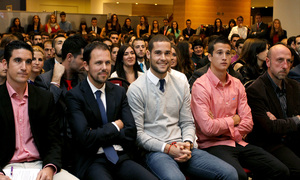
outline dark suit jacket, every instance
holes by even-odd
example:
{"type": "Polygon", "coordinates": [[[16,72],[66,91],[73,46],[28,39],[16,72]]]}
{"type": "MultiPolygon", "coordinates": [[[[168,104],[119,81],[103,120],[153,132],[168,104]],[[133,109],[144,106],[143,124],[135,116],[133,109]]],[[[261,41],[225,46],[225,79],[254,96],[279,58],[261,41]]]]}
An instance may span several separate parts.
{"type": "Polygon", "coordinates": [[[258,31],[257,28],[257,23],[253,24],[250,29],[250,31],[248,37],[249,38],[268,38],[266,37],[268,29],[268,25],[262,22],[260,25],[258,31]],[[252,36],[252,32],[256,32],[255,36],[254,33],[252,36]]]}
{"type": "Polygon", "coordinates": [[[96,100],[94,95],[86,79],[85,78],[78,86],[67,92],[66,97],[69,121],[76,147],[74,150],[77,150],[77,155],[75,167],[75,173],[80,179],[83,178],[85,171],[96,158],[96,154],[99,148],[109,145],[121,145],[126,153],[132,152],[133,147],[135,147],[136,133],[137,132],[134,120],[130,110],[124,88],[115,85],[109,82],[106,82],[105,95],[106,93],[106,111],[108,122],[113,122],[116,120],[121,119],[124,124],[124,128],[119,131],[117,129],[112,123],[102,124],[101,114],[96,100]]]}
{"type": "MultiPolygon", "coordinates": [[[[60,88],[56,87],[55,85],[51,84],[51,82],[53,75],[53,69],[49,71],[38,76],[35,80],[35,85],[40,87],[43,89],[48,90],[53,93],[54,97],[55,103],[57,103],[61,97],[64,97],[67,91],[67,86],[62,77],[60,84],[60,88]]],[[[77,75],[75,74],[72,81],[72,87],[75,87],[78,83],[84,79],[85,79],[86,75],[84,74],[79,74],[77,75]]]]}
{"type": "Polygon", "coordinates": [[[189,38],[186,38],[185,35],[188,35],[190,37],[197,32],[195,31],[197,30],[192,29],[191,27],[190,32],[191,33],[188,33],[188,29],[186,27],[182,32],[183,35],[186,40],[189,40],[189,38]]]}
{"type": "Polygon", "coordinates": [[[169,29],[172,29],[170,28],[172,27],[168,26],[166,31],[165,34],[164,33],[164,26],[160,28],[159,33],[164,35],[166,35],[169,29]]]}
{"type": "Polygon", "coordinates": [[[248,135],[248,142],[261,146],[270,151],[274,150],[278,145],[282,144],[282,140],[284,136],[288,137],[291,133],[297,131],[297,127],[294,121],[291,117],[295,116],[300,114],[300,85],[297,81],[287,78],[284,81],[286,89],[287,110],[287,114],[288,118],[284,118],[281,106],[270,80],[269,79],[266,72],[250,85],[246,90],[248,99],[248,103],[251,109],[254,123],[253,131],[248,135]],[[265,112],[271,112],[278,120],[270,120],[265,112]]]}
{"type": "Polygon", "coordinates": [[[300,64],[299,64],[292,69],[290,71],[288,75],[289,78],[297,80],[299,83],[300,81],[300,64]]]}
{"type": "MultiPolygon", "coordinates": [[[[49,92],[40,89],[28,83],[28,110],[30,125],[31,130],[34,141],[42,161],[43,161],[43,166],[50,163],[55,164],[59,173],[61,166],[61,142],[59,137],[58,124],[58,118],[56,117],[54,101],[53,100],[53,95],[49,92]]],[[[16,139],[15,134],[15,124],[13,110],[11,100],[7,90],[6,83],[0,86],[0,130],[1,143],[0,154],[0,171],[3,172],[3,168],[7,165],[12,158],[14,154],[15,150],[16,139]]]]}
{"type": "Polygon", "coordinates": [[[45,71],[46,72],[50,70],[53,70],[54,68],[55,60],[54,56],[53,58],[51,58],[45,61],[44,64],[43,68],[45,71]]]}
{"type": "MultiPolygon", "coordinates": [[[[97,26],[97,34],[101,35],[99,34],[101,34],[101,30],[103,30],[101,28],[97,26]]],[[[92,31],[92,27],[89,27],[87,30],[88,33],[92,31]]]]}

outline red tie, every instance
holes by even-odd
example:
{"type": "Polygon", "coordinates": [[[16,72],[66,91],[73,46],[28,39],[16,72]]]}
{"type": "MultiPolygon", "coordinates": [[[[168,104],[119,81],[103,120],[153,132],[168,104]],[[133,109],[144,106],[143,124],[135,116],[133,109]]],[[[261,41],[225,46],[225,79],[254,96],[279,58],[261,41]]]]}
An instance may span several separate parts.
{"type": "Polygon", "coordinates": [[[257,23],[257,32],[259,29],[259,23],[257,23]]]}

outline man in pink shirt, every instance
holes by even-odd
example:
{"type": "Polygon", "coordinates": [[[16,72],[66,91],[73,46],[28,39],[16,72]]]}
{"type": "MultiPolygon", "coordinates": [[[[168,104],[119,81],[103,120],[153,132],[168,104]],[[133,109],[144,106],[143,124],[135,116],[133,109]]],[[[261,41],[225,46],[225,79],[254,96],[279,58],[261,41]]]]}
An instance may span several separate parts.
{"type": "Polygon", "coordinates": [[[220,37],[210,43],[208,49],[209,54],[208,57],[211,62],[211,66],[207,73],[196,80],[193,86],[192,91],[191,107],[195,122],[198,147],[218,157],[235,167],[238,173],[240,179],[248,179],[243,167],[251,170],[257,179],[287,179],[289,172],[286,166],[273,156],[262,149],[253,145],[247,143],[242,139],[252,130],[253,124],[251,110],[247,103],[247,99],[244,87],[239,80],[229,75],[226,71],[231,62],[230,53],[230,43],[225,37],[220,37]]]}
{"type": "Polygon", "coordinates": [[[27,83],[31,71],[32,65],[33,50],[31,46],[21,41],[14,41],[5,46],[4,57],[4,63],[7,70],[7,80],[4,84],[0,86],[0,139],[1,143],[0,154],[0,180],[9,180],[13,174],[13,169],[41,169],[37,176],[37,180],[56,179],[54,180],[65,179],[77,179],[65,171],[61,172],[61,143],[58,128],[58,119],[55,114],[53,95],[32,85],[27,83]],[[11,174],[4,174],[5,169],[11,170],[11,174]]]}

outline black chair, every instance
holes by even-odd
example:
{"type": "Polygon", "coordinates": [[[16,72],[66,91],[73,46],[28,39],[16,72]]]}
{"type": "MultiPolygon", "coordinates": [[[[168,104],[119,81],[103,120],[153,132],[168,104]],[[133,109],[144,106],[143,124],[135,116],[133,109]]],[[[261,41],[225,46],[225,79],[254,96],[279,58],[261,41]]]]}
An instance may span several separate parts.
{"type": "Polygon", "coordinates": [[[118,77],[113,77],[115,78],[109,78],[108,81],[116,85],[124,87],[126,91],[126,93],[130,84],[126,79],[118,77]]]}

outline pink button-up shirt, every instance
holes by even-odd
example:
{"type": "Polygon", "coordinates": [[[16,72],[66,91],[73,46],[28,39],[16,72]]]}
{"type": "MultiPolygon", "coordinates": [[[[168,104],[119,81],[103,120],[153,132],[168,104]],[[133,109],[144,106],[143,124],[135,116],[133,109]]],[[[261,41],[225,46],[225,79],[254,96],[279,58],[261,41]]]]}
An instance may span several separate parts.
{"type": "Polygon", "coordinates": [[[28,112],[28,84],[27,86],[23,97],[20,97],[16,92],[9,84],[6,80],[6,84],[11,101],[13,109],[15,126],[15,130],[16,142],[15,151],[10,163],[25,162],[32,161],[40,159],[39,153],[34,143],[32,135],[28,112]]]}
{"type": "Polygon", "coordinates": [[[248,144],[242,138],[250,132],[251,132],[253,125],[251,110],[247,103],[247,99],[244,87],[239,80],[231,76],[227,72],[227,80],[224,87],[221,82],[213,73],[209,68],[208,72],[196,80],[192,89],[191,108],[195,120],[196,130],[196,134],[198,138],[197,142],[200,148],[206,148],[219,145],[225,145],[235,147],[235,143],[245,146],[248,144]],[[239,114],[241,120],[238,126],[234,126],[234,121],[232,117],[236,114],[239,114]],[[213,118],[209,117],[209,112],[212,112],[213,118]]]}

